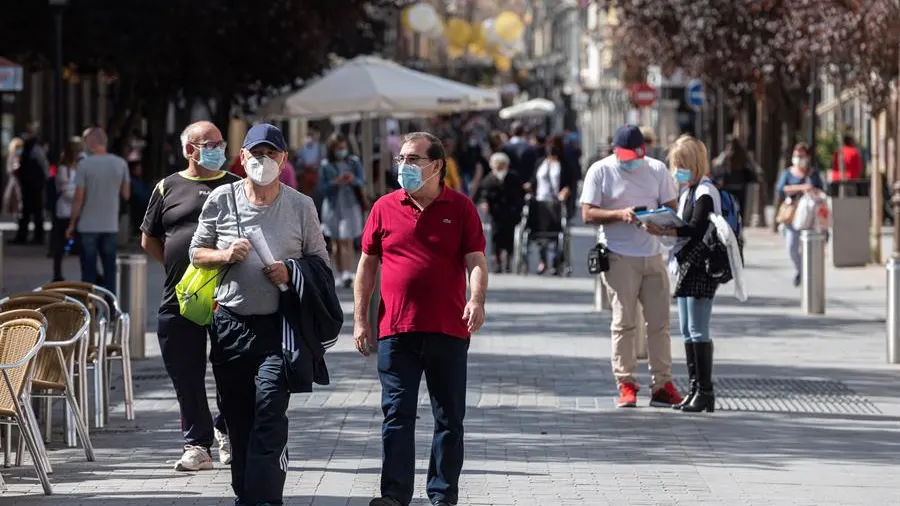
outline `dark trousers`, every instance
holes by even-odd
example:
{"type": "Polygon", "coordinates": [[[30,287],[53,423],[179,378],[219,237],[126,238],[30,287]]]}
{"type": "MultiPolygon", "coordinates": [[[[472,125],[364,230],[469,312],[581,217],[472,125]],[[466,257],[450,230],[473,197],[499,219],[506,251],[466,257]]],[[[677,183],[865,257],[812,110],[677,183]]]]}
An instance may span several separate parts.
{"type": "Polygon", "coordinates": [[[18,222],[18,228],[14,241],[22,243],[26,242],[28,238],[28,227],[30,223],[33,224],[34,230],[33,229],[32,241],[36,243],[43,243],[44,239],[44,229],[43,186],[36,186],[33,184],[24,184],[21,186],[22,192],[22,213],[18,222]]]}
{"type": "Polygon", "coordinates": [[[275,505],[283,504],[283,492],[288,464],[287,446],[288,438],[288,420],[286,414],[290,397],[283,373],[283,356],[280,349],[281,329],[281,316],[275,315],[242,317],[218,308],[214,316],[213,365],[219,401],[228,429],[232,451],[232,487],[239,503],[252,506],[264,503],[275,505]],[[222,349],[223,344],[231,349],[236,344],[246,352],[229,356],[228,350],[222,349]],[[276,350],[271,346],[261,346],[261,341],[272,341],[276,350]],[[241,339],[251,344],[240,346],[241,339]]]}
{"type": "Polygon", "coordinates": [[[509,219],[495,219],[493,223],[493,228],[491,237],[493,254],[498,257],[501,251],[505,251],[509,254],[513,253],[516,221],[509,219]]]}
{"type": "Polygon", "coordinates": [[[181,415],[181,425],[186,445],[199,446],[208,449],[214,444],[214,427],[227,434],[227,429],[220,407],[218,415],[213,420],[207,400],[206,378],[207,362],[207,327],[198,325],[180,315],[178,307],[170,307],[162,306],[158,315],[158,338],[163,361],[167,372],[173,384],[181,415]]]}
{"type": "Polygon", "coordinates": [[[63,280],[62,269],[62,262],[65,255],[64,251],[67,240],[65,234],[70,222],[70,218],[55,218],[52,233],[50,244],[53,257],[53,277],[54,281],[63,280]]]}
{"type": "Polygon", "coordinates": [[[469,340],[433,333],[406,333],[381,339],[378,346],[378,370],[382,386],[382,408],[384,415],[382,430],[383,457],[381,481],[381,496],[394,498],[405,506],[409,504],[413,495],[416,453],[415,448],[415,429],[419,384],[424,371],[435,424],[426,488],[429,499],[433,502],[443,501],[455,505],[458,501],[458,484],[464,458],[463,426],[466,404],[467,355],[469,340]]]}
{"type": "Polygon", "coordinates": [[[102,286],[115,294],[116,288],[116,263],[117,233],[79,233],[81,246],[80,258],[82,281],[96,284],[98,278],[97,261],[99,256],[103,271],[102,286]]]}

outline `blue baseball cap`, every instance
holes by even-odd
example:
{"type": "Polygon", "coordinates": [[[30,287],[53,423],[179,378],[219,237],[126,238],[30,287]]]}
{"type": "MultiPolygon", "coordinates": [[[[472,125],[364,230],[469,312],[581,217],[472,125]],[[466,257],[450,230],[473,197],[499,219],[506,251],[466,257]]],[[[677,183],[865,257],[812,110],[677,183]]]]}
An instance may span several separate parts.
{"type": "Polygon", "coordinates": [[[242,148],[249,150],[259,145],[264,143],[269,145],[280,152],[284,152],[288,151],[286,142],[280,129],[270,124],[257,124],[250,128],[245,137],[242,148]]]}
{"type": "Polygon", "coordinates": [[[646,154],[645,143],[646,142],[643,134],[637,126],[626,124],[619,128],[614,135],[613,142],[614,151],[619,160],[626,161],[643,158],[646,154]]]}

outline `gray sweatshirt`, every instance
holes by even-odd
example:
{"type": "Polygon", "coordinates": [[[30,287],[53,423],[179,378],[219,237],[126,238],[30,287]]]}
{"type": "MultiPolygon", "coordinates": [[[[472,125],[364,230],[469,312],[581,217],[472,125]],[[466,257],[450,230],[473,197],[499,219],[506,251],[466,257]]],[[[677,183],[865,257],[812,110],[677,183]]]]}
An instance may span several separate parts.
{"type": "MultiPolygon", "coordinates": [[[[239,215],[242,233],[253,226],[261,230],[276,261],[312,255],[318,256],[329,263],[325,242],[321,231],[316,209],[312,199],[283,184],[277,198],[269,206],[256,206],[250,202],[245,192],[243,180],[229,185],[220,186],[211,192],[201,212],[199,224],[191,242],[189,255],[192,261],[197,248],[226,249],[239,238],[236,219],[239,215]],[[235,210],[235,200],[237,204],[237,214],[235,210]]],[[[232,265],[216,290],[216,301],[221,305],[240,315],[264,315],[276,313],[279,305],[279,289],[269,281],[263,271],[264,265],[258,254],[253,250],[245,261],[232,265]]]]}

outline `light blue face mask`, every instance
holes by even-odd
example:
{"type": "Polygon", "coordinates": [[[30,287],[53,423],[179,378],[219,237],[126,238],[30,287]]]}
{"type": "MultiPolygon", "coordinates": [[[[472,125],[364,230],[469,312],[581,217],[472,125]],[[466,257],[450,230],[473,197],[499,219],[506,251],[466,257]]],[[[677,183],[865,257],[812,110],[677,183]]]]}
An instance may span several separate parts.
{"type": "Polygon", "coordinates": [[[630,173],[634,172],[643,166],[643,159],[639,158],[634,160],[626,161],[619,161],[619,168],[624,171],[630,173]]]}
{"type": "Polygon", "coordinates": [[[674,175],[676,181],[680,184],[686,184],[690,182],[692,178],[691,171],[686,169],[677,169],[674,175]]]}
{"type": "Polygon", "coordinates": [[[341,160],[345,159],[348,155],[348,150],[346,149],[340,149],[342,150],[337,150],[335,151],[335,155],[336,159],[341,160]]]}
{"type": "MultiPolygon", "coordinates": [[[[402,189],[411,194],[420,190],[424,185],[426,181],[423,181],[422,176],[422,168],[412,164],[401,163],[398,168],[398,182],[402,189]]],[[[436,173],[431,175],[428,179],[431,179],[436,173]]]]}
{"type": "Polygon", "coordinates": [[[213,149],[200,149],[200,154],[198,164],[212,171],[219,170],[226,161],[225,148],[215,148],[213,149]]]}

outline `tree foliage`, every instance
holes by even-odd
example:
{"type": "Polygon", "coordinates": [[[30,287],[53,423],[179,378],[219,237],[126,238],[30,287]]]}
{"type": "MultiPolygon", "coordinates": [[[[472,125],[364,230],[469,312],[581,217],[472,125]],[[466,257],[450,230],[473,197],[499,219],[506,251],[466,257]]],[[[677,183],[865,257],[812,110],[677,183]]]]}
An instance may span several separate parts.
{"type": "MultiPolygon", "coordinates": [[[[371,16],[372,0],[269,0],[262,2],[247,0],[71,0],[64,12],[64,55],[66,63],[76,64],[80,70],[105,69],[121,80],[136,86],[140,95],[166,97],[179,93],[186,97],[217,97],[256,92],[263,87],[288,85],[315,74],[327,66],[329,54],[350,55],[374,51],[380,43],[385,23],[371,16]]],[[[7,56],[34,66],[45,66],[52,61],[53,9],[46,1],[0,0],[0,45],[7,56]]]]}
{"type": "Polygon", "coordinates": [[[900,42],[900,31],[896,30],[900,16],[895,0],[617,0],[620,25],[617,32],[617,44],[631,59],[661,65],[665,72],[680,68],[712,85],[723,87],[733,98],[749,93],[765,94],[776,109],[787,105],[809,85],[810,65],[825,66],[846,85],[863,87],[874,109],[884,108],[888,95],[888,82],[897,72],[897,49],[900,42]]]}

